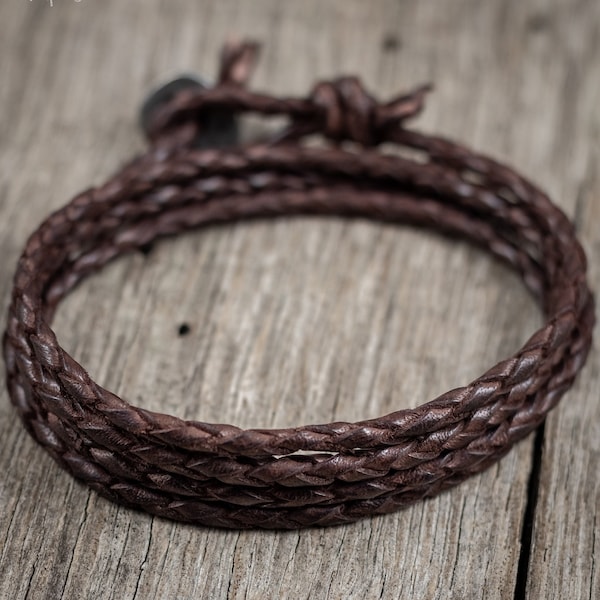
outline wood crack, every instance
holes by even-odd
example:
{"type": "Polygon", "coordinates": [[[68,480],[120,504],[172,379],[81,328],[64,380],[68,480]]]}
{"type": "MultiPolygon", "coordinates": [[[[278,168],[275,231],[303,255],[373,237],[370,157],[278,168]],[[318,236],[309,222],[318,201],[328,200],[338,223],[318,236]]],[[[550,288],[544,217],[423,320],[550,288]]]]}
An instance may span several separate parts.
{"type": "Polygon", "coordinates": [[[66,573],[63,587],[60,594],[60,598],[64,598],[65,591],[67,587],[73,564],[75,555],[76,554],[82,531],[88,519],[88,510],[91,497],[93,493],[90,489],[87,495],[82,518],[79,524],[77,534],[66,573]]]}
{"type": "Polygon", "coordinates": [[[148,541],[144,556],[139,569],[139,574],[137,579],[133,596],[133,599],[137,598],[138,593],[141,580],[143,576],[145,568],[147,564],[151,546],[152,544],[152,540],[154,521],[154,516],[151,519],[148,541]]]}
{"type": "Polygon", "coordinates": [[[514,596],[514,600],[526,600],[529,566],[533,541],[533,528],[539,492],[540,478],[542,463],[543,447],[545,432],[545,422],[540,425],[536,431],[532,452],[532,464],[527,489],[527,502],[523,519],[520,543],[520,549],[517,573],[515,585],[514,596]]]}

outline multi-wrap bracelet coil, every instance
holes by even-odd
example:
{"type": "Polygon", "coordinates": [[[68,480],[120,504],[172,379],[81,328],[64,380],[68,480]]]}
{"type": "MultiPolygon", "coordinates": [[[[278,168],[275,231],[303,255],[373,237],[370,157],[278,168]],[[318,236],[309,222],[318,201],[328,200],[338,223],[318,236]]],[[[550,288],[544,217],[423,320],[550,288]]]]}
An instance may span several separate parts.
{"type": "Polygon", "coordinates": [[[46,219],[29,239],[17,267],[4,342],[9,396],[30,433],[64,468],[109,499],[162,516],[193,523],[238,528],[290,528],[347,523],[368,515],[387,513],[448,488],[491,465],[541,423],[573,381],[589,351],[594,321],[594,300],[586,282],[586,258],[569,220],[540,190],[511,169],[448,140],[406,129],[403,122],[421,111],[426,87],[381,105],[366,93],[355,77],[319,83],[307,99],[276,98],[249,92],[244,86],[256,47],[246,43],[228,45],[223,54],[220,80],[214,88],[184,88],[150,112],[147,127],[152,146],[103,185],[84,192],[46,219]],[[355,423],[339,422],[282,429],[241,429],[232,425],[188,421],[134,407],[94,382],[85,370],[60,347],[50,325],[57,303],[81,280],[121,254],[143,247],[157,238],[219,222],[296,214],[339,215],[426,226],[471,240],[514,268],[543,307],[546,322],[513,356],[498,363],[476,380],[418,407],[355,423]],[[287,116],[291,122],[285,132],[266,142],[221,149],[198,147],[210,115],[224,116],[247,112],[287,116]],[[382,154],[375,146],[388,141],[419,156],[382,154]],[[332,142],[324,148],[302,145],[302,137],[316,132],[332,142]],[[343,149],[338,142],[356,141],[354,148],[343,149]]]}

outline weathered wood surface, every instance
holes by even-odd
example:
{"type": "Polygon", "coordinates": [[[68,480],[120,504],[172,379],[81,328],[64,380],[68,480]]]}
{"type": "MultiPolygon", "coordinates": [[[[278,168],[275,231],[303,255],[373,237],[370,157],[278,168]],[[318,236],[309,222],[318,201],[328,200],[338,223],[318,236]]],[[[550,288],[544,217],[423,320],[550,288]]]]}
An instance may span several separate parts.
{"type": "MultiPolygon", "coordinates": [[[[451,135],[519,166],[545,187],[577,222],[589,255],[594,286],[600,284],[600,152],[600,5],[594,1],[431,2],[339,0],[328,2],[257,1],[59,0],[14,0],[0,4],[0,309],[6,310],[12,271],[27,235],[43,216],[85,187],[102,182],[119,164],[144,146],[136,128],[135,111],[147,88],[190,67],[213,76],[219,45],[231,31],[264,41],[263,56],[252,85],[278,92],[304,94],[317,78],[355,71],[382,97],[428,79],[438,84],[418,127],[451,135]]],[[[357,419],[420,403],[473,377],[517,347],[540,322],[539,312],[515,276],[473,248],[420,231],[360,222],[296,219],[221,227],[162,242],[149,253],[125,257],[79,287],[60,308],[55,324],[60,341],[101,383],[139,405],[188,417],[254,426],[279,426],[334,419],[357,419]],[[184,322],[191,328],[186,336],[177,331],[184,322]]],[[[600,593],[600,420],[598,355],[595,350],[581,379],[549,419],[544,432],[521,443],[497,466],[446,494],[396,514],[340,528],[294,532],[239,532],[194,528],[129,511],[105,501],[71,479],[24,433],[2,386],[0,406],[0,598],[108,598],[597,598],[600,593]]]]}

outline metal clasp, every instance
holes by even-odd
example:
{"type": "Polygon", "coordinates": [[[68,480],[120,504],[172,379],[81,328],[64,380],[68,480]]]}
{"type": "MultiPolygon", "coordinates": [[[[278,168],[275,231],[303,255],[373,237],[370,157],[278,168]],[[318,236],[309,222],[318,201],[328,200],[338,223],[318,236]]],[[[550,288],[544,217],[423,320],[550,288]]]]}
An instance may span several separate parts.
{"type": "MultiPolygon", "coordinates": [[[[206,111],[201,118],[201,132],[193,144],[195,148],[217,148],[237,145],[239,137],[239,130],[236,117],[232,112],[222,109],[215,108],[206,111]]],[[[194,76],[183,75],[161,86],[149,94],[144,102],[140,111],[140,123],[144,132],[148,134],[153,113],[159,108],[171,101],[180,92],[187,89],[204,90],[211,88],[206,82],[194,76]]]]}

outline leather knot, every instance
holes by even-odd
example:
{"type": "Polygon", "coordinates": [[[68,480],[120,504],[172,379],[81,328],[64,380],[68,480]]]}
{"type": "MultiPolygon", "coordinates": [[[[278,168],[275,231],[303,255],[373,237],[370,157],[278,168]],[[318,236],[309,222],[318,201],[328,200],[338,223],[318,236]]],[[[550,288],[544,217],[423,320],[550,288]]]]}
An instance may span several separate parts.
{"type": "Polygon", "coordinates": [[[384,104],[379,104],[364,88],[357,77],[343,77],[329,82],[320,82],[313,89],[310,98],[320,113],[320,129],[324,135],[334,140],[346,139],[358,142],[366,146],[377,145],[390,137],[391,129],[401,126],[404,120],[417,115],[424,107],[424,96],[431,89],[431,85],[424,85],[408,94],[397,97],[384,104]]]}
{"type": "Polygon", "coordinates": [[[375,111],[377,106],[376,102],[364,89],[360,81],[355,77],[344,77],[330,82],[320,82],[313,89],[310,98],[315,105],[322,111],[321,122],[322,132],[328,137],[335,140],[348,139],[367,145],[377,144],[374,134],[375,111]]]}

